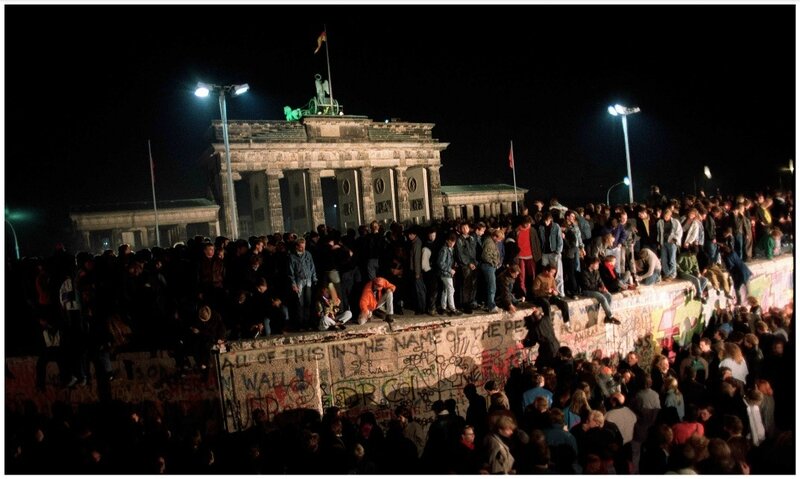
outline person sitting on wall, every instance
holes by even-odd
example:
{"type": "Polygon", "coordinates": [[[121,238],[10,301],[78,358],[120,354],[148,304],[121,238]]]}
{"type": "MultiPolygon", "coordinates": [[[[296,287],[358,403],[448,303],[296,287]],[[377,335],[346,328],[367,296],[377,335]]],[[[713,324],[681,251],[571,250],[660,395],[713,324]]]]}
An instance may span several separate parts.
{"type": "Polygon", "coordinates": [[[658,256],[652,249],[645,247],[640,250],[638,254],[639,258],[642,262],[643,270],[638,271],[635,278],[638,283],[644,285],[653,285],[661,280],[661,262],[658,256]]]}
{"type": "Polygon", "coordinates": [[[382,277],[376,277],[368,281],[363,288],[361,298],[359,303],[361,312],[358,318],[358,323],[363,324],[370,320],[374,314],[378,316],[383,316],[387,323],[393,323],[394,308],[393,303],[393,293],[397,287],[382,277]]]}
{"type": "Polygon", "coordinates": [[[570,324],[569,308],[563,297],[556,288],[556,267],[551,264],[544,266],[542,272],[535,277],[533,289],[534,295],[532,302],[543,309],[545,315],[550,316],[550,304],[557,306],[561,312],[565,331],[572,332],[570,324]]]}
{"type": "Polygon", "coordinates": [[[514,286],[520,274],[520,268],[517,264],[512,264],[505,269],[499,276],[495,300],[496,305],[500,308],[513,314],[516,312],[516,304],[525,301],[524,296],[519,299],[514,296],[513,291],[514,286]]]}
{"type": "Polygon", "coordinates": [[[352,318],[352,314],[350,310],[341,311],[341,302],[337,295],[333,283],[329,283],[320,288],[315,312],[319,322],[318,327],[320,331],[325,331],[335,329],[345,329],[345,323],[352,318]]]}
{"type": "Polygon", "coordinates": [[[625,272],[622,276],[618,275],[616,271],[616,257],[612,255],[608,255],[603,258],[603,263],[600,268],[600,275],[603,283],[608,291],[613,294],[626,290],[632,290],[637,288],[632,282],[629,272],[625,272]]]}
{"type": "Polygon", "coordinates": [[[585,268],[580,272],[582,295],[596,299],[605,313],[605,323],[620,324],[620,321],[614,317],[611,307],[612,297],[602,280],[599,271],[599,259],[595,257],[587,258],[585,268]]]}

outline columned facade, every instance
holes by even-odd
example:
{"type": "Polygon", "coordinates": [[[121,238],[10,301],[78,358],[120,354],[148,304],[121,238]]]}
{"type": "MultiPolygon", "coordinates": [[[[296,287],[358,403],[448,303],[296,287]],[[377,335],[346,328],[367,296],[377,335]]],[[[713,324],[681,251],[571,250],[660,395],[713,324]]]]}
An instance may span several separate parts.
{"type": "MultiPolygon", "coordinates": [[[[441,186],[441,199],[447,219],[466,219],[472,221],[491,216],[496,217],[501,214],[508,215],[516,213],[516,209],[512,208],[515,201],[515,191],[513,186],[502,184],[488,185],[441,186]]],[[[524,195],[529,190],[522,188],[517,188],[517,198],[521,206],[524,201],[524,195]]]]}
{"type": "MultiPolygon", "coordinates": [[[[432,138],[433,123],[375,122],[363,116],[308,116],[297,122],[228,120],[231,166],[236,188],[248,188],[252,211],[238,211],[241,217],[251,217],[255,235],[268,234],[289,229],[301,233],[326,223],[326,206],[332,211],[323,198],[323,182],[330,178],[335,178],[339,202],[333,210],[336,217],[334,225],[341,229],[376,220],[384,222],[423,223],[443,216],[439,170],[441,166],[441,153],[449,145],[432,138]],[[288,183],[288,199],[281,196],[281,177],[288,183]],[[346,194],[341,187],[350,188],[346,194]],[[291,224],[284,224],[285,217],[291,224]]],[[[216,157],[217,176],[216,198],[221,207],[221,219],[225,235],[231,231],[230,210],[232,192],[228,192],[224,162],[218,160],[224,157],[221,120],[212,124],[213,138],[209,156],[216,157]]]]}
{"type": "Polygon", "coordinates": [[[185,242],[190,237],[199,234],[213,239],[219,235],[219,206],[206,199],[194,199],[158,202],[158,224],[161,244],[157,244],[156,225],[156,215],[151,202],[105,205],[99,205],[80,211],[73,211],[70,215],[79,245],[75,245],[77,250],[99,253],[108,249],[116,249],[120,244],[127,243],[135,250],[157,246],[167,247],[179,242],[185,242]]]}

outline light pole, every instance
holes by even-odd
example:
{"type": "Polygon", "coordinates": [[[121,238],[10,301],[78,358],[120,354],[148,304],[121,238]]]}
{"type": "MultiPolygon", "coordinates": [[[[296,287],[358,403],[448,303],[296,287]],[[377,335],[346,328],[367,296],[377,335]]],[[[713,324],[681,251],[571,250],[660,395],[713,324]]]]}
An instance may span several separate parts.
{"type": "Polygon", "coordinates": [[[219,98],[219,103],[223,132],[223,138],[226,156],[227,178],[227,183],[230,201],[230,211],[231,231],[228,233],[232,236],[231,240],[236,240],[238,237],[238,215],[236,201],[236,197],[232,175],[231,165],[226,103],[226,95],[230,93],[234,96],[238,96],[246,92],[250,89],[248,84],[232,85],[212,85],[199,82],[195,91],[195,95],[199,97],[207,97],[212,90],[218,92],[219,98]]]}
{"type": "MultiPolygon", "coordinates": [[[[793,159],[789,159],[788,166],[789,167],[782,167],[779,169],[783,172],[784,172],[788,171],[791,177],[792,175],[793,177],[794,171],[793,159]]],[[[782,184],[782,175],[779,175],[779,186],[782,190],[783,189],[782,184]]]]}
{"type": "Polygon", "coordinates": [[[633,183],[631,169],[629,147],[627,127],[627,115],[634,114],[640,112],[640,108],[634,107],[630,108],[618,104],[608,107],[609,113],[614,116],[622,116],[622,121],[624,136],[626,153],[627,169],[629,184],[629,198],[631,204],[634,200],[633,183]]]}
{"type": "MultiPolygon", "coordinates": [[[[712,177],[711,172],[709,167],[704,165],[703,174],[709,181],[712,177]]],[[[693,175],[694,190],[694,194],[697,195],[698,193],[695,176],[693,175]]],[[[701,188],[705,191],[705,188],[701,184],[701,188]]]]}
{"type": "Polygon", "coordinates": [[[11,222],[7,219],[5,219],[5,221],[9,226],[11,229],[14,240],[15,252],[16,259],[19,260],[20,258],[19,245],[16,233],[14,228],[11,222]]]}
{"type": "Polygon", "coordinates": [[[607,192],[607,200],[606,204],[610,206],[610,196],[609,196],[612,189],[619,185],[624,184],[628,186],[630,186],[630,181],[629,177],[624,177],[622,181],[615,184],[610,187],[607,192]]]}

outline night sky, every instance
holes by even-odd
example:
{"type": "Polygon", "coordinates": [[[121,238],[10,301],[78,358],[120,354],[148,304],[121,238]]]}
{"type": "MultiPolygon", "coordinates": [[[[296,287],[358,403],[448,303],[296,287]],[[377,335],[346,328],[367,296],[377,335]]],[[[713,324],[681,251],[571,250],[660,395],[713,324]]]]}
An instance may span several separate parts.
{"type": "MultiPolygon", "coordinates": [[[[693,178],[701,179],[703,166],[708,164],[714,177],[703,185],[729,192],[749,191],[793,180],[779,169],[795,157],[796,83],[796,18],[794,5],[652,6],[596,5],[325,6],[321,5],[63,6],[5,5],[5,199],[7,208],[32,212],[30,219],[16,224],[23,254],[49,253],[55,240],[66,237],[69,208],[86,204],[152,200],[146,140],[152,140],[158,200],[206,196],[205,175],[199,163],[210,121],[220,118],[215,98],[199,99],[192,94],[197,80],[219,84],[250,83],[250,93],[228,101],[228,119],[283,119],[283,106],[301,107],[315,94],[313,74],[326,74],[324,50],[314,56],[317,36],[327,24],[334,95],[347,114],[435,123],[434,137],[451,145],[441,154],[443,184],[513,183],[507,160],[510,139],[514,141],[518,185],[544,198],[555,194],[567,205],[604,200],[608,187],[626,175],[624,142],[620,118],[610,117],[606,107],[615,103],[641,107],[641,113],[628,117],[631,158],[637,200],[644,198],[650,184],[658,183],[669,196],[692,191],[693,178]]],[[[611,201],[627,199],[627,190],[617,187],[611,201]]]]}

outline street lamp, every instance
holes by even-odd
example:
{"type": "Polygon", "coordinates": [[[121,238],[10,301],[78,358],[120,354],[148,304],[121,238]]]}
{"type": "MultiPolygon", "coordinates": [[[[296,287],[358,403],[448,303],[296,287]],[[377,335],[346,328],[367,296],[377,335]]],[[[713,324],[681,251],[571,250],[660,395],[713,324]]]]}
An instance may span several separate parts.
{"type": "Polygon", "coordinates": [[[612,189],[619,185],[624,184],[628,186],[630,186],[630,180],[627,176],[622,179],[624,180],[613,185],[608,189],[607,194],[607,200],[606,204],[610,206],[610,196],[609,196],[612,189]]]}
{"type": "Polygon", "coordinates": [[[219,103],[223,132],[223,138],[226,156],[227,180],[230,202],[230,213],[231,229],[230,233],[232,241],[238,238],[238,215],[236,201],[236,197],[231,168],[230,149],[228,131],[226,100],[226,95],[230,94],[235,97],[243,94],[249,90],[249,84],[229,85],[215,85],[198,82],[195,95],[199,97],[208,97],[211,91],[216,91],[219,95],[219,103]]]}
{"type": "Polygon", "coordinates": [[[12,214],[7,207],[5,210],[5,220],[6,224],[10,227],[13,237],[14,241],[15,253],[16,259],[19,260],[20,258],[19,244],[15,229],[13,225],[10,221],[10,219],[24,219],[26,216],[26,214],[18,212],[12,214]]]}
{"type": "MultiPolygon", "coordinates": [[[[709,167],[708,166],[704,166],[703,170],[703,174],[709,181],[712,177],[712,175],[709,167]]],[[[695,195],[698,193],[695,178],[693,174],[694,190],[695,195]]],[[[701,187],[704,192],[705,188],[702,188],[702,184],[701,187]]]]}
{"type": "Polygon", "coordinates": [[[20,258],[19,245],[16,233],[14,228],[11,222],[7,219],[5,219],[6,224],[8,224],[11,229],[12,234],[14,239],[15,253],[16,259],[19,260],[20,258]]]}
{"type": "MultiPolygon", "coordinates": [[[[794,168],[793,159],[789,159],[788,163],[788,167],[782,167],[781,166],[780,171],[785,172],[789,171],[789,173],[791,177],[794,173],[794,168]]],[[[783,189],[782,184],[782,175],[779,174],[779,186],[782,190],[783,189]]]]}
{"type": "Polygon", "coordinates": [[[634,200],[633,186],[631,170],[628,138],[627,125],[627,116],[633,114],[640,112],[640,108],[636,107],[630,108],[617,104],[608,108],[609,113],[614,116],[622,116],[622,121],[625,143],[626,152],[627,170],[629,182],[629,198],[631,204],[634,200]]]}

